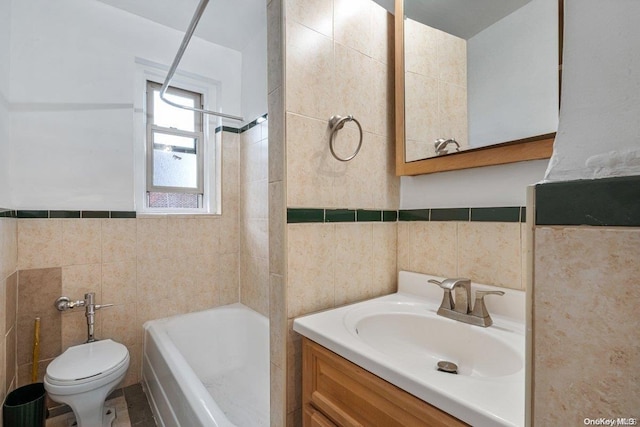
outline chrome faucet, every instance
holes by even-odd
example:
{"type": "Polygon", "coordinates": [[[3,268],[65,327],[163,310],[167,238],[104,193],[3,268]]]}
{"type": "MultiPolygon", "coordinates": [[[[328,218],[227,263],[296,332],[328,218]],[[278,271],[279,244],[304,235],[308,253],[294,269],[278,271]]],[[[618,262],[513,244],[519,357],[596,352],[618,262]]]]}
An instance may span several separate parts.
{"type": "Polygon", "coordinates": [[[464,278],[450,278],[441,282],[433,279],[427,281],[440,286],[444,291],[443,300],[437,312],[441,316],[478,326],[486,327],[491,326],[493,322],[486,308],[484,297],[487,295],[504,295],[504,291],[475,291],[475,302],[472,308],[471,303],[471,280],[464,278]],[[455,292],[457,288],[462,288],[464,291],[463,295],[465,299],[464,302],[457,300],[461,296],[455,292]]]}
{"type": "Polygon", "coordinates": [[[85,307],[85,315],[87,319],[87,328],[88,336],[87,343],[96,341],[94,336],[95,314],[96,310],[107,307],[113,306],[115,304],[95,304],[95,292],[91,292],[84,295],[84,300],[71,301],[69,297],[62,296],[57,299],[54,304],[58,311],[64,311],[78,307],[85,307]]]}

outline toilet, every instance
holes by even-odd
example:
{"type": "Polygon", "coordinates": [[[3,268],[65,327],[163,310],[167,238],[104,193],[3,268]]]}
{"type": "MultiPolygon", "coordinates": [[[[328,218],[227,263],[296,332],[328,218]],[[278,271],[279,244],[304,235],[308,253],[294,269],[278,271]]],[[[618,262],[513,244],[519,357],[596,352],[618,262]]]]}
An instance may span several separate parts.
{"type": "Polygon", "coordinates": [[[113,412],[110,416],[105,414],[105,399],[118,385],[125,377],[129,364],[129,352],[125,346],[110,339],[105,339],[70,347],[47,366],[44,382],[45,389],[52,400],[69,405],[72,409],[75,415],[78,427],[89,427],[110,426],[114,416],[113,412]]]}

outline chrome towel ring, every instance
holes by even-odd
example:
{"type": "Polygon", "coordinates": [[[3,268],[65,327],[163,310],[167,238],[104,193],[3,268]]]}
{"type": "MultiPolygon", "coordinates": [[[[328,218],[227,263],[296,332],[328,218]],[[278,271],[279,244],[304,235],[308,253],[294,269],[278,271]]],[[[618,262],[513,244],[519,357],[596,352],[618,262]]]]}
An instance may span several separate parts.
{"type": "Polygon", "coordinates": [[[344,117],[337,115],[335,115],[330,118],[329,122],[329,126],[331,130],[330,139],[330,150],[332,155],[338,160],[344,162],[352,160],[359,152],[361,148],[363,140],[363,131],[361,126],[358,120],[351,115],[344,117]],[[358,145],[353,154],[347,157],[343,158],[339,157],[336,153],[334,149],[334,142],[337,131],[343,128],[345,123],[349,121],[355,122],[359,129],[360,136],[358,145]]]}

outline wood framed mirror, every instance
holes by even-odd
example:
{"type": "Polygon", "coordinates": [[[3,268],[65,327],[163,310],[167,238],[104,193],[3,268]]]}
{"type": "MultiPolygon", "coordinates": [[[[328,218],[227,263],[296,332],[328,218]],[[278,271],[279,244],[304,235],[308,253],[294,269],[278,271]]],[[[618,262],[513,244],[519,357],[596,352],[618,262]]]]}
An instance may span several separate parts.
{"type": "MultiPolygon", "coordinates": [[[[411,91],[407,94],[406,89],[407,74],[405,45],[407,12],[406,3],[410,0],[395,0],[395,98],[396,150],[396,175],[415,175],[503,164],[529,160],[547,159],[551,156],[555,137],[555,127],[557,123],[561,77],[561,65],[555,71],[555,63],[561,64],[562,40],[563,0],[557,0],[557,23],[552,21],[552,25],[557,25],[557,63],[554,51],[551,65],[552,79],[557,77],[557,89],[552,93],[554,97],[551,101],[551,113],[556,115],[553,129],[541,127],[545,132],[538,132],[522,129],[523,135],[507,131],[504,135],[493,135],[484,138],[483,146],[469,148],[447,154],[441,155],[411,157],[407,155],[409,146],[407,141],[407,116],[415,115],[412,109],[407,115],[406,97],[416,97],[415,93],[411,91]],[[517,135],[511,139],[509,135],[517,135]]],[[[459,23],[443,24],[434,31],[447,31],[446,25],[462,25],[466,22],[462,18],[459,23]]],[[[440,10],[430,14],[429,20],[437,19],[438,13],[452,15],[449,11],[440,10]]],[[[465,61],[464,79],[466,84],[467,74],[465,61]]],[[[435,141],[428,141],[430,151],[435,141]]],[[[449,133],[437,137],[450,138],[449,133]]],[[[530,0],[521,0],[520,3],[528,4],[530,0]]],[[[435,4],[437,0],[431,0],[423,3],[431,3],[435,4]]],[[[464,0],[449,3],[463,4],[464,0]]],[[[409,126],[409,133],[416,127],[409,126]]],[[[548,94],[546,104],[550,105],[548,94]]],[[[410,69],[416,64],[409,64],[410,69]]],[[[510,105],[508,100],[503,104],[510,105]]],[[[469,145],[467,140],[462,143],[469,145]]],[[[413,138],[409,143],[415,143],[413,138]]],[[[418,109],[417,114],[423,113],[418,109]]],[[[521,98],[518,102],[525,102],[521,98]]],[[[466,43],[464,47],[466,56],[466,43]]],[[[465,113],[465,126],[467,126],[465,113]]],[[[498,122],[504,118],[500,117],[498,122]]]]}

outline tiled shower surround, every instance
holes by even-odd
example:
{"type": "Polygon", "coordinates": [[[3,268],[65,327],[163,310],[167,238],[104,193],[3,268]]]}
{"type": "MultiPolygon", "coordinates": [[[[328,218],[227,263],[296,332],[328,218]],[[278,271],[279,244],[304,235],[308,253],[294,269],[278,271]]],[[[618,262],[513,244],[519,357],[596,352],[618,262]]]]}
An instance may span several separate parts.
{"type": "Polygon", "coordinates": [[[98,219],[86,218],[58,219],[60,212],[50,212],[47,219],[0,218],[1,263],[5,293],[6,331],[5,339],[6,359],[3,363],[3,392],[30,382],[33,327],[35,316],[41,317],[41,334],[39,376],[41,380],[50,361],[71,345],[82,343],[86,338],[86,321],[83,310],[60,313],[52,306],[57,296],[66,295],[73,299],[82,299],[85,292],[96,292],[97,303],[112,303],[116,306],[97,311],[96,336],[115,339],[128,347],[131,357],[131,365],[123,386],[139,382],[143,333],[142,326],[145,321],[241,301],[258,311],[268,314],[268,284],[259,280],[255,272],[266,267],[267,261],[266,135],[267,121],[243,132],[226,129],[216,135],[222,145],[223,165],[222,215],[140,215],[136,218],[112,218],[98,219]],[[256,280],[244,286],[240,285],[242,280],[256,280]],[[13,371],[17,369],[17,381],[13,371]]]}

